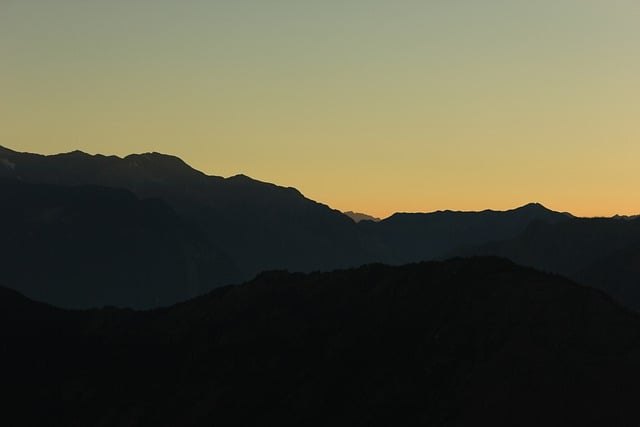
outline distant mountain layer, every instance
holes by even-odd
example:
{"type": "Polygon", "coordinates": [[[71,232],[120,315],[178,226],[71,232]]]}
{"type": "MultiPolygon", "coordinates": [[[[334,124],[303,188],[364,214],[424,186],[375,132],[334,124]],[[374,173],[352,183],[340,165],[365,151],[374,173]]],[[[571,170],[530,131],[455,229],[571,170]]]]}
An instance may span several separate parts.
{"type": "Polygon", "coordinates": [[[372,221],[376,222],[380,221],[380,218],[374,217],[370,215],[367,214],[350,211],[345,211],[347,212],[343,212],[344,214],[352,219],[356,222],[365,221],[372,221]]]}
{"type": "Polygon", "coordinates": [[[621,308],[599,292],[498,259],[478,258],[393,267],[371,265],[352,270],[304,275],[279,272],[265,273],[243,286],[221,288],[205,296],[169,308],[145,312],[109,309],[69,312],[29,301],[12,291],[0,288],[0,319],[3,420],[10,426],[57,425],[161,426],[262,425],[297,426],[469,426],[632,426],[640,423],[636,397],[640,392],[640,319],[621,308]]]}

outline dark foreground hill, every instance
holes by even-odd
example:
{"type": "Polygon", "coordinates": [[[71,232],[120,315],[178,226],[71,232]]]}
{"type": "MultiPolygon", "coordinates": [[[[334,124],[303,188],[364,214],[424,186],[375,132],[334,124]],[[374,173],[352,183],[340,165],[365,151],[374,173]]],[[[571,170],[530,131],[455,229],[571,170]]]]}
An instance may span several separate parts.
{"type": "Polygon", "coordinates": [[[2,229],[0,244],[0,281],[34,299],[69,308],[100,307],[106,305],[146,308],[168,305],[200,295],[217,286],[229,283],[239,278],[236,269],[229,257],[213,245],[204,233],[184,221],[162,200],[141,200],[127,190],[90,186],[71,187],[30,183],[0,178],[0,222],[2,229]]]}
{"type": "Polygon", "coordinates": [[[82,311],[65,311],[32,302],[9,290],[0,290],[1,381],[4,425],[213,426],[277,425],[282,426],[470,426],[637,426],[640,422],[637,405],[640,383],[640,320],[599,292],[495,258],[475,258],[394,267],[371,265],[352,270],[309,274],[265,273],[243,286],[220,288],[207,295],[173,307],[146,312],[110,309],[82,311]]]}

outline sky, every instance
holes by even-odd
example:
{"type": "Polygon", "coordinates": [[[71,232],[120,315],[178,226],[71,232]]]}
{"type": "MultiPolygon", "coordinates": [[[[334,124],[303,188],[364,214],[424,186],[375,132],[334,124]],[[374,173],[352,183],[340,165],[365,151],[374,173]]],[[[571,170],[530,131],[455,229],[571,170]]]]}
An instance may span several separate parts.
{"type": "Polygon", "coordinates": [[[554,209],[585,216],[640,213],[640,3],[636,0],[322,0],[0,0],[0,145],[16,150],[49,154],[75,150],[116,155],[154,151],[177,155],[194,167],[212,175],[229,176],[242,173],[261,180],[298,188],[308,197],[341,210],[353,210],[384,217],[397,211],[508,209],[535,201],[554,209]]]}

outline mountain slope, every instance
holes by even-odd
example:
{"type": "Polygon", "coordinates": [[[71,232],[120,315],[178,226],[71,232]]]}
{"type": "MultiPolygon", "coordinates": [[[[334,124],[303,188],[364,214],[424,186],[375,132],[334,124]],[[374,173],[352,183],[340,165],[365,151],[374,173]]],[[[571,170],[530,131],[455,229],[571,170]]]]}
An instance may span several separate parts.
{"type": "Polygon", "coordinates": [[[635,400],[640,388],[640,319],[596,291],[498,259],[483,258],[393,267],[370,265],[358,269],[305,275],[276,272],[263,274],[244,286],[220,288],[205,296],[169,308],[143,313],[126,310],[63,311],[31,303],[13,292],[0,290],[0,334],[3,338],[2,391],[6,397],[4,417],[17,425],[203,426],[207,425],[356,426],[420,425],[443,426],[489,425],[500,426],[633,426],[640,422],[635,400]]]}
{"type": "Polygon", "coordinates": [[[30,183],[0,178],[0,193],[2,197],[0,208],[0,224],[4,224],[0,249],[0,279],[30,297],[64,307],[82,308],[109,305],[144,308],[167,305],[199,295],[215,287],[238,279],[238,274],[230,258],[215,247],[201,231],[181,220],[169,206],[159,200],[141,200],[126,190],[92,186],[69,187],[30,183]]]}

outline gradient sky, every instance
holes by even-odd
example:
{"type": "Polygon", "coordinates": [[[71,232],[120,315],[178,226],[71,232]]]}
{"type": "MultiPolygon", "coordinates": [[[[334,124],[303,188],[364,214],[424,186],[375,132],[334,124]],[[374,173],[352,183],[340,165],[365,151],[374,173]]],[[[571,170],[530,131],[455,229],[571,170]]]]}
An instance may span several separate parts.
{"type": "Polygon", "coordinates": [[[640,213],[640,2],[636,0],[444,0],[440,1],[366,0],[0,0],[0,144],[16,150],[51,153],[80,149],[92,153],[117,154],[157,151],[174,154],[206,173],[225,176],[244,173],[258,179],[298,188],[307,196],[341,210],[357,210],[384,217],[395,211],[507,209],[532,201],[585,216],[640,213]]]}

